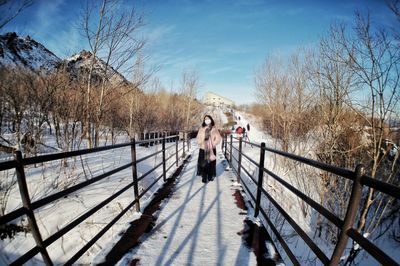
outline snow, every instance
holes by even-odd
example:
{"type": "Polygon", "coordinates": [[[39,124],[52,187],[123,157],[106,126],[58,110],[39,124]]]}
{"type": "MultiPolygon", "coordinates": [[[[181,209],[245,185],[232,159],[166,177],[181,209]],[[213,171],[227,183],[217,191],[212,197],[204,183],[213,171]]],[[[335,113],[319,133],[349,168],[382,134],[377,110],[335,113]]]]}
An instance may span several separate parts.
{"type": "Polygon", "coordinates": [[[152,232],[142,237],[140,245],[134,249],[121,260],[118,265],[128,265],[133,259],[139,259],[139,265],[256,265],[256,259],[254,254],[244,243],[238,233],[244,229],[244,217],[239,214],[242,210],[235,206],[233,193],[237,188],[231,184],[236,178],[231,171],[225,171],[227,164],[222,153],[218,150],[217,175],[214,181],[205,184],[201,182],[201,178],[196,176],[197,152],[197,145],[193,143],[194,152],[192,154],[192,159],[179,179],[174,194],[162,208],[152,232]]]}
{"type": "Polygon", "coordinates": [[[0,48],[3,52],[3,57],[0,56],[0,65],[21,66],[27,67],[33,70],[44,70],[48,72],[54,70],[61,60],[56,56],[39,43],[33,40],[28,36],[23,38],[12,34],[14,33],[8,33],[0,36],[0,48]]]}
{"type": "MultiPolygon", "coordinates": [[[[67,187],[128,163],[132,160],[129,147],[82,156],[82,160],[78,158],[68,160],[68,167],[64,168],[60,166],[61,161],[48,162],[43,165],[26,167],[27,183],[32,202],[57,192],[67,187]]],[[[106,178],[57,201],[47,205],[35,211],[35,215],[43,240],[47,238],[64,227],[96,205],[132,182],[132,171],[130,167],[125,170],[106,178]]],[[[58,264],[65,262],[73,255],[134,199],[133,188],[130,188],[114,200],[48,247],[49,256],[58,264]]],[[[92,263],[94,256],[106,246],[118,240],[119,234],[125,230],[129,222],[140,217],[140,213],[130,210],[83,256],[77,262],[82,264],[92,263]]],[[[14,239],[7,239],[0,242],[0,264],[8,264],[34,247],[34,241],[30,233],[18,233],[14,239]]],[[[140,176],[161,162],[161,153],[156,156],[148,159],[138,164],[138,175],[140,176]]],[[[15,186],[11,193],[6,213],[10,212],[15,209],[21,207],[21,201],[18,190],[15,186]]],[[[162,167],[159,167],[151,174],[139,182],[139,193],[148,187],[162,172],[162,167]]],[[[139,159],[161,149],[161,144],[148,148],[137,146],[137,158],[139,159]]],[[[141,207],[145,208],[154,193],[163,183],[162,178],[154,187],[147,192],[141,200],[141,207]]],[[[29,261],[28,265],[35,265],[43,263],[40,255],[29,261]]],[[[18,224],[26,224],[26,217],[14,221],[18,224]]],[[[166,151],[167,159],[176,150],[172,148],[166,151]]],[[[171,175],[176,168],[174,165],[166,175],[171,175]]],[[[167,169],[171,164],[175,164],[174,158],[167,163],[167,169]]],[[[166,148],[176,145],[173,143],[167,143],[166,148]]]]}
{"type": "MultiPolygon", "coordinates": [[[[238,207],[234,205],[233,192],[242,188],[218,148],[217,179],[204,185],[196,175],[197,146],[193,141],[191,150],[192,158],[180,176],[173,196],[164,202],[153,230],[139,240],[142,242],[120,261],[118,265],[128,265],[132,259],[139,259],[139,265],[188,265],[256,265],[255,256],[243,243],[241,238],[237,233],[243,230],[243,219],[252,219],[253,210],[249,209],[247,216],[240,216],[238,207]]],[[[68,167],[62,168],[59,161],[26,167],[28,186],[33,200],[37,200],[72,185],[102,173],[107,169],[117,167],[130,162],[130,151],[128,147],[116,150],[99,153],[68,160],[68,167]]],[[[118,190],[132,182],[131,168],[103,180],[34,212],[44,239],[57,231],[118,190]]],[[[133,188],[127,191],[48,248],[51,258],[58,264],[62,264],[90,239],[126,206],[133,200],[133,188]]],[[[318,237],[314,232],[316,213],[310,208],[305,208],[301,201],[279,183],[265,174],[264,179],[264,188],[329,257],[335,247],[324,236],[318,237]]],[[[283,236],[292,251],[303,265],[320,264],[308,247],[266,199],[262,198],[261,205],[283,236]]],[[[130,222],[138,218],[142,214],[131,210],[84,255],[77,263],[85,264],[101,262],[106,253],[120,238],[120,234],[126,230],[130,222]]],[[[34,246],[34,242],[30,233],[18,233],[13,240],[0,241],[0,264],[8,264],[34,246]]],[[[260,122],[254,117],[243,112],[234,112],[238,126],[246,127],[250,123],[249,140],[255,143],[265,142],[267,146],[280,149],[279,143],[263,131],[260,122]]],[[[298,169],[284,160],[267,152],[265,160],[265,168],[269,169],[297,188],[298,181],[291,170],[298,169]]],[[[389,235],[372,241],[374,234],[368,238],[399,262],[398,246],[389,235]]],[[[304,192],[318,202],[317,184],[313,183],[318,178],[318,172],[311,172],[304,192]],[[313,182],[310,176],[316,176],[313,182]]],[[[139,176],[160,162],[161,154],[142,163],[138,166],[139,176]]],[[[16,187],[11,193],[7,213],[21,206],[19,193],[16,187]]],[[[212,114],[218,125],[223,125],[227,120],[223,109],[211,108],[206,112],[212,114]]],[[[259,147],[243,145],[243,152],[258,163],[260,155],[259,147]]],[[[249,161],[242,156],[242,164],[256,181],[258,177],[258,169],[249,161]]],[[[160,149],[161,144],[149,148],[137,147],[138,158],[143,157],[160,149]]],[[[160,175],[161,167],[156,172],[141,182],[141,190],[147,187],[160,175]]],[[[364,265],[376,265],[376,261],[364,252],[357,259],[364,265]]],[[[150,200],[152,195],[162,184],[162,179],[152,190],[147,193],[141,203],[143,209],[150,200]]],[[[243,170],[242,177],[254,196],[257,188],[243,170]]],[[[277,250],[286,263],[290,261],[281,247],[277,245],[277,250]]],[[[266,243],[271,257],[276,256],[276,252],[271,243],[266,243]]],[[[34,265],[42,263],[40,255],[27,264],[34,265]]],[[[268,230],[266,221],[260,216],[254,222],[263,224],[268,230]]],[[[26,224],[26,217],[17,224],[26,224]]],[[[311,148],[309,143],[304,145],[306,150],[311,148]]],[[[250,196],[243,195],[245,200],[251,200],[250,196]]],[[[234,160],[233,168],[238,168],[234,160]]],[[[351,240],[347,248],[351,248],[351,240]]],[[[173,148],[167,152],[174,152],[173,148]]],[[[171,143],[165,146],[175,145],[171,143]]],[[[5,175],[11,175],[8,171],[5,175]]]]}

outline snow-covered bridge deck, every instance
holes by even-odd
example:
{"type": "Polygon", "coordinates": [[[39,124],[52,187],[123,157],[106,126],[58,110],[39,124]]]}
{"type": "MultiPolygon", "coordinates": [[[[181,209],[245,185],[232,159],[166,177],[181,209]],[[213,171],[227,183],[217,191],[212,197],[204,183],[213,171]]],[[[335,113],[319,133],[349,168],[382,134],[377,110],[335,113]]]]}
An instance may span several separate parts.
{"type": "Polygon", "coordinates": [[[140,244],[129,253],[120,261],[120,265],[129,265],[132,261],[142,265],[256,265],[256,257],[249,247],[247,247],[240,234],[244,228],[244,220],[247,214],[237,206],[234,195],[237,189],[234,185],[236,178],[232,172],[226,169],[228,165],[222,153],[218,153],[217,168],[217,176],[214,181],[205,184],[201,182],[201,178],[196,175],[197,152],[195,148],[190,160],[177,180],[172,196],[163,203],[154,227],[151,231],[140,239],[140,244]]]}

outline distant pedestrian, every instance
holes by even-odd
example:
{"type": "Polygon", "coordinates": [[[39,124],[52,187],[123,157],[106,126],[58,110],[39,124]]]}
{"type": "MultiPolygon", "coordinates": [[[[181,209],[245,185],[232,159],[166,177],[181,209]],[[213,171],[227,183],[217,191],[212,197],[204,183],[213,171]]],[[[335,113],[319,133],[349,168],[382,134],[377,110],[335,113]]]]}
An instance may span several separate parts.
{"type": "Polygon", "coordinates": [[[197,168],[197,175],[202,177],[202,182],[205,183],[213,180],[216,175],[216,147],[221,141],[221,136],[218,130],[215,126],[215,123],[213,119],[210,115],[205,115],[203,119],[202,125],[198,131],[197,137],[197,141],[199,146],[199,152],[197,168]]]}
{"type": "Polygon", "coordinates": [[[247,131],[250,131],[250,126],[248,122],[247,127],[247,131]]]}
{"type": "Polygon", "coordinates": [[[241,137],[243,132],[243,128],[239,126],[239,127],[236,128],[236,131],[235,131],[238,136],[241,137]]]}

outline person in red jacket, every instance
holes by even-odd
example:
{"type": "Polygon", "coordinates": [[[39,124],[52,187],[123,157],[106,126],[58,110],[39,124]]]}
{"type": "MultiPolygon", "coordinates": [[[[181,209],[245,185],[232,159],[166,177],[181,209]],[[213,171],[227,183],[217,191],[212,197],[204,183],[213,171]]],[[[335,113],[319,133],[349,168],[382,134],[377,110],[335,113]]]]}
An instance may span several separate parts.
{"type": "Polygon", "coordinates": [[[241,137],[243,132],[243,128],[239,126],[240,127],[236,128],[236,131],[235,131],[239,138],[240,137],[241,137]]]}

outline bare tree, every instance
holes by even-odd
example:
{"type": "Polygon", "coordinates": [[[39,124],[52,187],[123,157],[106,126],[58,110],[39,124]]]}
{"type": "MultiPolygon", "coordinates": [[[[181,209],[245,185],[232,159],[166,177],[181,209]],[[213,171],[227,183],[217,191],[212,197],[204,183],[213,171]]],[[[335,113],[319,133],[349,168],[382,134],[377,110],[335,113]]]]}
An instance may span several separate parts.
{"type": "Polygon", "coordinates": [[[181,94],[186,100],[185,122],[184,129],[189,131],[190,127],[190,119],[193,115],[193,111],[192,106],[197,94],[198,88],[199,90],[200,84],[199,75],[193,70],[185,72],[182,74],[181,87],[181,94]]]}
{"type": "MultiPolygon", "coordinates": [[[[304,63],[305,58],[300,58],[298,54],[294,54],[287,63],[275,57],[269,57],[256,73],[255,77],[256,95],[259,102],[265,106],[265,125],[267,130],[275,138],[281,140],[281,148],[285,151],[289,151],[290,145],[293,144],[292,137],[301,138],[307,130],[303,117],[306,111],[309,109],[310,95],[307,91],[308,76],[305,70],[304,63]]],[[[310,125],[310,119],[306,122],[310,125]]]]}
{"type": "MultiPolygon", "coordinates": [[[[400,57],[400,51],[393,37],[384,29],[372,24],[369,14],[364,15],[356,12],[353,34],[349,34],[344,25],[336,26],[332,34],[334,42],[343,53],[338,56],[334,61],[347,66],[354,75],[357,85],[364,95],[369,95],[366,99],[355,98],[350,106],[364,121],[363,131],[369,136],[368,146],[364,148],[367,156],[366,160],[370,176],[386,182],[394,182],[396,168],[388,167],[386,162],[388,153],[385,143],[391,126],[389,122],[390,117],[398,111],[400,71],[399,67],[400,57]]],[[[362,207],[357,227],[358,232],[370,233],[379,225],[385,212],[392,202],[380,193],[370,187],[362,207]],[[371,215],[367,215],[373,205],[382,211],[371,215]]],[[[353,251],[348,261],[353,260],[358,251],[353,251]]]]}
{"type": "MultiPolygon", "coordinates": [[[[307,69],[311,78],[310,80],[316,92],[315,110],[317,111],[317,124],[320,128],[318,132],[319,143],[317,149],[317,155],[319,160],[326,163],[348,168],[352,167],[355,155],[355,151],[350,143],[350,136],[349,131],[357,131],[357,123],[349,119],[353,117],[355,113],[345,104],[349,102],[350,94],[355,85],[354,74],[345,62],[341,62],[340,58],[346,58],[346,51],[338,45],[334,38],[336,27],[332,27],[329,34],[325,37],[321,39],[319,47],[312,59],[307,65],[307,69]]],[[[321,185],[318,190],[320,203],[336,214],[340,217],[344,217],[345,205],[347,203],[349,195],[349,182],[326,172],[320,173],[321,181],[321,185]],[[332,189],[337,190],[337,193],[330,193],[332,189]]],[[[337,228],[325,222],[322,216],[318,214],[315,234],[321,236],[323,229],[330,240],[335,241],[337,237],[337,228]],[[325,229],[322,225],[326,225],[325,229]]],[[[358,146],[356,150],[362,148],[358,146]]]]}
{"type": "Polygon", "coordinates": [[[110,95],[106,92],[124,84],[115,84],[113,75],[124,67],[127,71],[126,64],[133,59],[137,52],[142,49],[144,45],[144,41],[135,36],[139,28],[143,26],[143,18],[132,8],[127,10],[120,6],[120,0],[102,0],[100,6],[98,1],[89,0],[83,12],[80,26],[89,44],[91,52],[91,58],[88,74],[86,100],[86,117],[85,121],[86,127],[85,133],[89,140],[90,147],[93,145],[90,135],[90,122],[94,122],[94,127],[95,134],[94,145],[98,145],[98,129],[103,117],[106,105],[105,98],[110,95]],[[91,94],[93,83],[93,76],[95,67],[98,62],[99,58],[103,59],[104,66],[101,70],[100,76],[101,80],[100,84],[101,88],[96,110],[94,115],[90,113],[90,105],[93,98],[91,94]]]}

